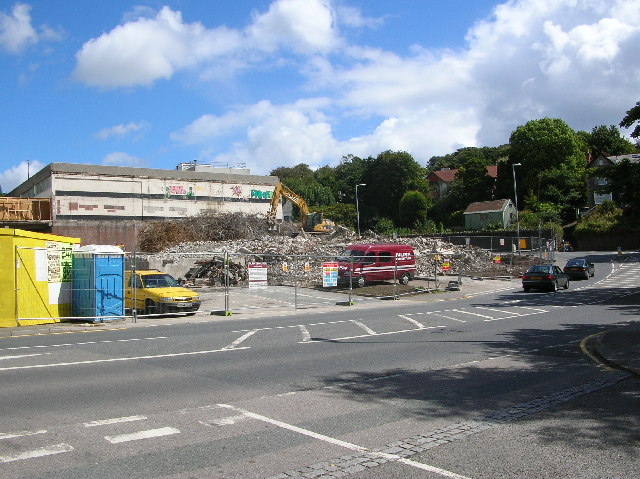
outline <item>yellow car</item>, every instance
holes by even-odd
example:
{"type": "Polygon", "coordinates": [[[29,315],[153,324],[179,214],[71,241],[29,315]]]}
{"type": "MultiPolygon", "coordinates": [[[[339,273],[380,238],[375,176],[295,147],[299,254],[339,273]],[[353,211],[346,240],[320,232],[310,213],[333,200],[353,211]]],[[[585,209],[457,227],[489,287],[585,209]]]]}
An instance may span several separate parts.
{"type": "Polygon", "coordinates": [[[200,308],[201,302],[198,293],[183,287],[170,275],[156,270],[140,270],[135,272],[125,271],[125,308],[132,309],[134,304],[137,311],[146,314],[184,313],[193,314],[200,308]]]}

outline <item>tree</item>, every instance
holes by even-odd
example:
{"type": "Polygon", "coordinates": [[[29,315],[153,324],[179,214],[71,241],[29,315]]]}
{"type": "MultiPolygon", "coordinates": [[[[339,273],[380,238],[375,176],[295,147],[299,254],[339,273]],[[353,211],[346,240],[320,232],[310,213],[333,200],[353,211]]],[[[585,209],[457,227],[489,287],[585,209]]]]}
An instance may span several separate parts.
{"type": "Polygon", "coordinates": [[[385,217],[397,222],[399,218],[399,203],[404,194],[410,190],[420,191],[426,196],[430,195],[428,184],[426,180],[426,170],[415,161],[409,153],[386,151],[379,154],[375,159],[369,158],[364,161],[365,170],[362,183],[367,184],[366,188],[362,188],[362,196],[364,201],[360,201],[361,219],[366,219],[385,217]]]}
{"type": "Polygon", "coordinates": [[[592,157],[596,157],[603,152],[606,156],[614,155],[621,155],[635,152],[635,146],[628,140],[622,136],[619,130],[616,126],[612,125],[608,127],[601,125],[592,129],[591,133],[581,132],[578,133],[586,142],[590,150],[592,157]]]}
{"type": "Polygon", "coordinates": [[[427,218],[427,212],[430,205],[426,196],[422,193],[418,191],[407,191],[400,200],[399,209],[399,217],[400,225],[411,228],[418,224],[424,223],[427,218]]]}
{"type": "Polygon", "coordinates": [[[364,173],[366,166],[364,160],[356,156],[348,155],[343,157],[340,163],[335,169],[335,177],[337,188],[336,198],[338,202],[355,204],[355,185],[363,183],[364,173]]]}
{"type": "Polygon", "coordinates": [[[640,138],[640,100],[636,105],[626,112],[626,115],[621,122],[619,126],[626,128],[631,128],[635,122],[639,122],[631,133],[630,136],[633,138],[640,138]]]}
{"type": "Polygon", "coordinates": [[[621,206],[629,208],[633,216],[640,214],[640,163],[634,162],[625,159],[603,169],[598,169],[598,176],[609,179],[608,183],[604,191],[608,193],[613,193],[621,206]]]}
{"type": "Polygon", "coordinates": [[[459,168],[466,165],[470,160],[481,160],[484,166],[495,165],[500,159],[508,156],[509,145],[503,145],[498,147],[464,147],[457,150],[456,152],[442,156],[432,156],[428,162],[427,168],[432,171],[444,168],[459,168]]]}
{"type": "Polygon", "coordinates": [[[539,201],[563,205],[562,216],[565,222],[575,219],[575,210],[585,205],[586,193],[584,183],[586,164],[586,155],[585,146],[579,135],[560,119],[543,118],[539,120],[532,120],[514,130],[510,137],[510,155],[508,164],[498,166],[498,174],[499,192],[506,195],[509,190],[513,192],[513,165],[520,163],[516,168],[518,196],[524,198],[528,195],[539,195],[539,201]],[[544,184],[539,184],[544,177],[544,184]]]}

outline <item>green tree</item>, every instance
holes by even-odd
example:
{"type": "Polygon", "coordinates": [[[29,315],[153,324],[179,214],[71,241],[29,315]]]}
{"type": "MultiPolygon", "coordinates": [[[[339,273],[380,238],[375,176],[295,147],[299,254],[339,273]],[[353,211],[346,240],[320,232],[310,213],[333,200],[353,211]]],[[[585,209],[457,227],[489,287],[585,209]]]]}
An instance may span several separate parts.
{"type": "Polygon", "coordinates": [[[599,154],[603,153],[608,156],[613,155],[621,155],[635,152],[635,146],[628,140],[622,136],[619,130],[616,126],[612,125],[608,127],[601,125],[593,128],[591,133],[580,132],[578,133],[586,142],[593,158],[597,157],[599,154]]]}
{"type": "Polygon", "coordinates": [[[637,102],[636,105],[626,112],[626,114],[622,121],[621,120],[620,126],[624,128],[631,128],[637,121],[638,123],[633,130],[630,135],[633,138],[640,138],[640,102],[637,102]]]}
{"type": "Polygon", "coordinates": [[[400,225],[411,228],[419,224],[424,224],[427,219],[427,212],[430,205],[426,196],[421,191],[407,191],[400,200],[399,209],[399,219],[400,225]]]}
{"type": "Polygon", "coordinates": [[[338,202],[355,204],[355,186],[363,182],[366,165],[364,160],[356,156],[348,155],[343,157],[339,165],[334,168],[337,188],[336,198],[338,202]]]}
{"type": "Polygon", "coordinates": [[[455,152],[442,156],[432,156],[428,162],[427,168],[432,171],[444,168],[459,168],[466,165],[470,160],[481,160],[484,166],[495,165],[500,159],[508,156],[509,145],[503,145],[498,147],[464,147],[459,149],[455,152]]]}
{"type": "Polygon", "coordinates": [[[361,223],[375,217],[385,217],[397,222],[399,218],[399,203],[404,194],[410,190],[420,191],[426,196],[430,195],[428,184],[426,180],[426,170],[415,161],[409,153],[386,151],[379,154],[375,159],[371,158],[364,160],[365,169],[362,183],[368,185],[360,190],[362,197],[360,203],[361,223]]]}
{"type": "Polygon", "coordinates": [[[626,159],[602,169],[597,169],[598,176],[609,180],[604,192],[614,194],[620,206],[627,207],[634,217],[640,214],[640,163],[631,161],[626,159]]]}
{"type": "Polygon", "coordinates": [[[585,146],[579,135],[560,119],[545,118],[531,121],[513,131],[510,137],[510,153],[509,162],[498,166],[498,191],[507,198],[513,197],[513,172],[515,171],[518,197],[524,198],[528,195],[537,195],[540,201],[562,205],[562,218],[565,223],[575,219],[575,209],[584,206],[586,193],[584,182],[586,166],[586,155],[585,146]],[[543,178],[545,183],[540,184],[543,178]]]}

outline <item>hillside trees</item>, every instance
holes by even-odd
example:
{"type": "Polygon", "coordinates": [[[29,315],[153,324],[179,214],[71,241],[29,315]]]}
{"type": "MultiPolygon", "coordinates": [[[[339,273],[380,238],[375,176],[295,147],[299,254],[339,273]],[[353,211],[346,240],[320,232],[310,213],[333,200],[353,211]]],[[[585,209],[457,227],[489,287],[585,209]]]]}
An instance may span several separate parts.
{"type": "Polygon", "coordinates": [[[565,122],[559,119],[544,118],[539,120],[532,120],[514,130],[510,137],[510,153],[508,165],[498,169],[498,179],[502,194],[508,191],[507,184],[513,189],[512,165],[521,164],[516,167],[518,198],[536,198],[536,202],[547,202],[562,206],[561,214],[563,221],[568,222],[575,219],[575,210],[585,204],[585,191],[584,182],[586,166],[586,154],[584,142],[580,138],[565,122]]]}
{"type": "Polygon", "coordinates": [[[586,143],[593,158],[602,153],[607,156],[634,153],[636,149],[634,145],[628,140],[622,136],[618,128],[614,125],[608,126],[601,125],[593,128],[591,133],[583,132],[578,132],[578,134],[586,143]]]}
{"type": "Polygon", "coordinates": [[[399,207],[402,196],[408,191],[412,190],[421,192],[426,198],[430,195],[425,169],[417,163],[408,152],[394,152],[389,150],[379,154],[376,158],[367,158],[364,162],[365,167],[362,181],[366,186],[359,190],[361,222],[370,227],[378,220],[382,218],[388,218],[398,225],[399,221],[399,207]]]}

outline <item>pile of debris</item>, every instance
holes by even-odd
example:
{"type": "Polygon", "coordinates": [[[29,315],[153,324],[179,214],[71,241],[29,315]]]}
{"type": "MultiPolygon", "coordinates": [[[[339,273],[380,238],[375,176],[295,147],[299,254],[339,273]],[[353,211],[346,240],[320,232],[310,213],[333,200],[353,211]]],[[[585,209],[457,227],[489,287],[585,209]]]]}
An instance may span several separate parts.
{"type": "Polygon", "coordinates": [[[416,254],[417,278],[431,278],[444,274],[458,274],[461,267],[463,276],[495,277],[519,274],[533,261],[528,257],[515,257],[510,261],[495,263],[495,256],[491,252],[468,246],[453,245],[436,238],[421,237],[397,238],[384,237],[368,232],[361,238],[351,231],[343,229],[331,235],[300,234],[296,236],[272,234],[268,232],[258,237],[229,239],[218,241],[190,241],[182,242],[153,255],[148,255],[149,266],[167,271],[176,277],[183,278],[191,284],[224,285],[228,269],[229,285],[242,283],[248,280],[247,265],[252,262],[267,263],[270,284],[280,284],[317,285],[321,279],[322,263],[333,261],[348,245],[356,243],[399,243],[412,245],[416,254]]]}
{"type": "Polygon", "coordinates": [[[201,242],[205,241],[214,242],[228,240],[239,240],[264,236],[269,233],[269,226],[264,218],[259,216],[240,213],[226,213],[214,214],[202,213],[200,215],[172,220],[157,221],[149,222],[138,235],[138,244],[142,251],[149,252],[159,252],[185,242],[201,242]]]}

